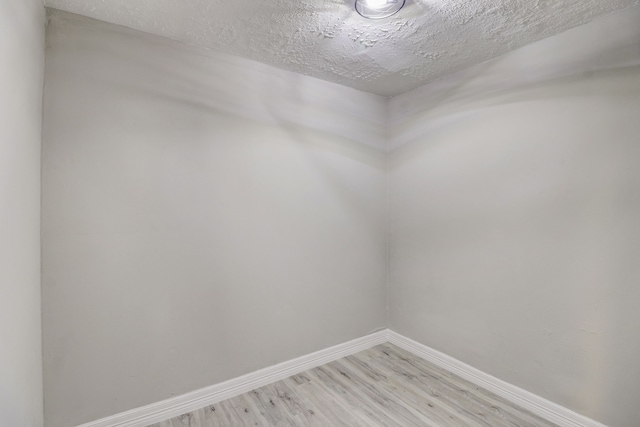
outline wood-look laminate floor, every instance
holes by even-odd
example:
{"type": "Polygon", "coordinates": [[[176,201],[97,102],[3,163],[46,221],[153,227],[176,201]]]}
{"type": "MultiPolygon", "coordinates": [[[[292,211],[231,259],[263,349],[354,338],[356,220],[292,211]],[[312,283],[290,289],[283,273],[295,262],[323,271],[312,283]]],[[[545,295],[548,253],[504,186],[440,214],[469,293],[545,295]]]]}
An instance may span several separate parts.
{"type": "Polygon", "coordinates": [[[473,426],[496,427],[548,427],[555,426],[491,393],[431,364],[391,344],[384,344],[359,353],[302,373],[236,397],[154,425],[151,427],[225,427],[248,426],[332,427],[385,426],[453,427],[473,426]]]}

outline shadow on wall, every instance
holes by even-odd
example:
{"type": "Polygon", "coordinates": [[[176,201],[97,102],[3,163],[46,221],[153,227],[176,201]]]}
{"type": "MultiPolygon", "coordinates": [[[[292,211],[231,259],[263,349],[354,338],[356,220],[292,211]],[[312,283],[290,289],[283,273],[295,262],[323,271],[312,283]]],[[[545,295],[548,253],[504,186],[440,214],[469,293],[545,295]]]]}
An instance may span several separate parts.
{"type": "MultiPolygon", "coordinates": [[[[419,110],[401,112],[394,117],[391,123],[391,149],[393,153],[390,159],[390,168],[399,165],[431,146],[432,140],[439,133],[466,126],[467,121],[480,118],[484,115],[492,115],[498,110],[526,104],[541,104],[563,100],[580,100],[586,103],[603,96],[614,96],[632,98],[637,96],[636,92],[631,92],[625,87],[616,84],[616,80],[623,79],[627,76],[637,75],[640,71],[640,65],[629,66],[598,71],[583,71],[543,81],[525,82],[513,79],[504,86],[497,85],[487,88],[475,86],[473,76],[460,80],[456,79],[455,84],[445,85],[432,93],[425,94],[419,99],[429,99],[428,104],[419,110]],[[586,78],[590,83],[585,84],[586,78]]],[[[486,71],[491,73],[491,67],[485,66],[486,71]]]]}
{"type": "MultiPolygon", "coordinates": [[[[68,40],[93,63],[92,75],[103,84],[124,91],[145,89],[164,98],[179,100],[186,103],[268,123],[277,115],[282,120],[379,149],[385,148],[385,125],[386,103],[384,98],[320,80],[277,69],[264,64],[232,56],[203,50],[143,33],[55,10],[48,10],[49,20],[56,20],[55,27],[71,25],[85,29],[85,40],[68,40]],[[112,46],[109,40],[126,37],[128,47],[112,46]],[[149,45],[161,54],[138,55],[141,49],[149,49],[149,45]],[[148,86],[131,87],[131,79],[137,82],[146,82],[148,86]]],[[[56,33],[54,37],[68,37],[63,33],[56,33]]]]}
{"type": "MultiPolygon", "coordinates": [[[[83,77],[78,84],[98,85],[115,93],[122,93],[124,98],[137,95],[144,99],[155,99],[156,108],[151,115],[148,111],[134,110],[125,103],[118,105],[103,104],[99,108],[113,110],[94,112],[100,114],[118,115],[118,123],[125,123],[133,134],[138,129],[165,127],[161,132],[180,132],[174,125],[188,126],[190,135],[194,135],[217,115],[249,119],[264,125],[275,125],[279,131],[289,136],[281,139],[292,141],[301,146],[298,160],[305,158],[308,167],[318,171],[341,194],[346,205],[352,205],[360,199],[373,197],[355,188],[347,188],[347,180],[341,180],[330,162],[322,161],[329,156],[342,157],[382,172],[386,169],[385,130],[386,100],[383,98],[239,58],[215,53],[204,55],[201,48],[190,48],[180,43],[167,47],[167,40],[81,17],[49,9],[49,20],[58,20],[55,25],[64,26],[66,21],[73,20],[73,25],[90,27],[82,40],[72,39],[76,52],[86,58],[91,70],[82,70],[83,77]],[[159,54],[139,55],[141,45],[158,48],[159,54]],[[115,38],[128,38],[127,44],[112,45],[108,40],[115,38]],[[319,156],[309,152],[309,147],[324,155],[319,156]]],[[[357,211],[368,212],[371,200],[362,200],[357,211]]],[[[196,138],[188,138],[183,143],[195,143],[196,138]]],[[[66,37],[63,32],[54,37],[66,37]]],[[[80,131],[83,122],[79,121],[78,126],[80,131]]]]}

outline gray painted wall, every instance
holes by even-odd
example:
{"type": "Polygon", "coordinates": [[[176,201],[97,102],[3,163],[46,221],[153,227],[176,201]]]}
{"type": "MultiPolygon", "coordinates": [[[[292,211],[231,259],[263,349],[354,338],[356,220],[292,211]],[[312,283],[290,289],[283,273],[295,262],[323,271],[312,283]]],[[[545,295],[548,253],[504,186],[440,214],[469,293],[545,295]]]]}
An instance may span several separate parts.
{"type": "Polygon", "coordinates": [[[238,58],[221,55],[54,10],[48,21],[43,160],[43,262],[46,422],[48,427],[75,425],[171,397],[364,335],[385,326],[386,287],[384,117],[386,104],[383,98],[238,58]]]}
{"type": "Polygon", "coordinates": [[[640,342],[638,306],[640,291],[640,8],[636,7],[603,18],[393,99],[390,104],[391,146],[389,173],[391,221],[390,328],[516,385],[614,427],[640,426],[640,342]]]}
{"type": "Polygon", "coordinates": [[[40,265],[40,163],[42,108],[42,86],[44,67],[44,7],[41,0],[0,0],[0,242],[0,426],[15,427],[34,427],[42,425],[42,373],[40,265]]]}
{"type": "Polygon", "coordinates": [[[614,427],[640,424],[637,399],[640,394],[640,342],[635,305],[639,299],[640,189],[640,8],[633,8],[604,18],[385,102],[381,98],[237,58],[216,54],[61,12],[51,12],[48,29],[43,166],[43,260],[46,418],[48,427],[75,425],[189,391],[363,335],[385,325],[385,160],[388,164],[391,241],[389,325],[393,329],[503,379],[614,427]],[[385,113],[389,107],[389,159],[385,159],[385,113]]]}

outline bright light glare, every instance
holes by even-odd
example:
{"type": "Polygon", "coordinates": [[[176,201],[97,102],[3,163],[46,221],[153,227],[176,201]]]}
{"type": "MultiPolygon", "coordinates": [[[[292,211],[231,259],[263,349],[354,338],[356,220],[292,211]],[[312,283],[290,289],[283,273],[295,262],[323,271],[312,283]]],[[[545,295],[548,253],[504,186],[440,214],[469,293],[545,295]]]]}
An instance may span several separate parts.
{"type": "Polygon", "coordinates": [[[373,9],[378,9],[382,8],[386,6],[388,2],[387,0],[366,0],[366,2],[367,6],[373,9]]]}
{"type": "Polygon", "coordinates": [[[387,18],[397,13],[405,4],[405,0],[355,0],[355,4],[354,4],[356,12],[366,19],[380,19],[387,18]]]}

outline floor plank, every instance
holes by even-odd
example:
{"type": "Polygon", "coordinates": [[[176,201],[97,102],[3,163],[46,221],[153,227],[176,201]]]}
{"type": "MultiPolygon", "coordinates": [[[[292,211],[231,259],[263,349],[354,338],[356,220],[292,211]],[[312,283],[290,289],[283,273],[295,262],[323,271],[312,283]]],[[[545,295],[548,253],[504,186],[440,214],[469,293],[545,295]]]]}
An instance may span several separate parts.
{"type": "Polygon", "coordinates": [[[169,420],[157,423],[149,427],[246,427],[252,426],[275,427],[533,427],[558,427],[465,380],[391,344],[387,343],[304,372],[233,398],[169,420]]]}

